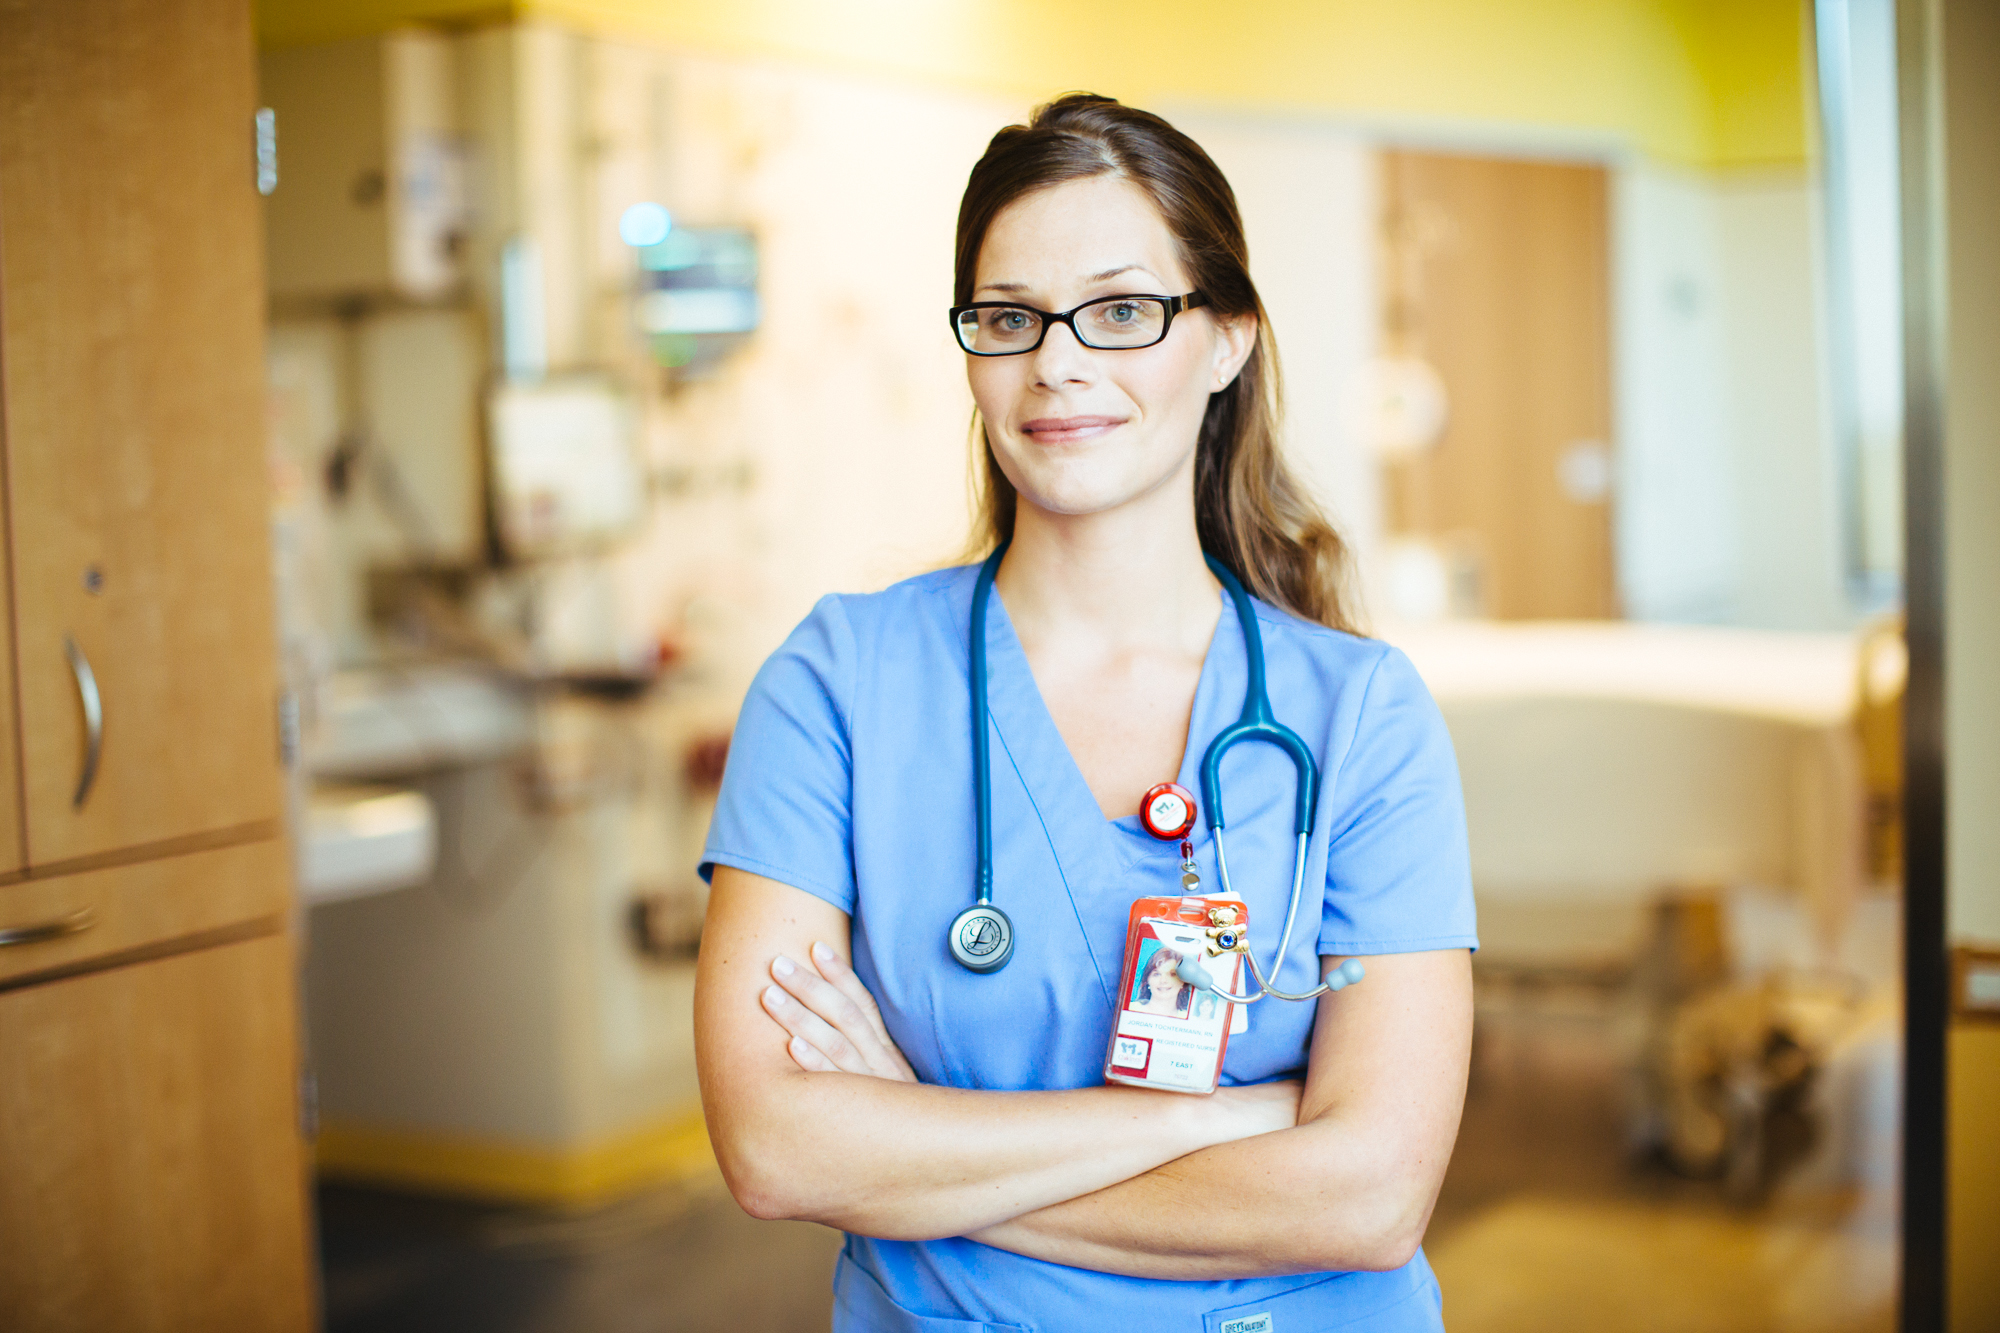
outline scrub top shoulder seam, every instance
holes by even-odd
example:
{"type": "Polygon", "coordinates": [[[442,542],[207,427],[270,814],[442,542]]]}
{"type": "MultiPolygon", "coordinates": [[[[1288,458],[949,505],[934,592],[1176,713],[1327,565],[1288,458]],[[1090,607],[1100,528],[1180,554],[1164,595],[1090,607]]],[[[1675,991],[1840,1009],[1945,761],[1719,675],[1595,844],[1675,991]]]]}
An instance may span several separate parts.
{"type": "Polygon", "coordinates": [[[800,874],[793,870],[755,857],[725,849],[711,847],[705,851],[703,867],[727,866],[784,884],[826,902],[852,917],[856,906],[851,889],[846,895],[813,876],[800,874]]]}

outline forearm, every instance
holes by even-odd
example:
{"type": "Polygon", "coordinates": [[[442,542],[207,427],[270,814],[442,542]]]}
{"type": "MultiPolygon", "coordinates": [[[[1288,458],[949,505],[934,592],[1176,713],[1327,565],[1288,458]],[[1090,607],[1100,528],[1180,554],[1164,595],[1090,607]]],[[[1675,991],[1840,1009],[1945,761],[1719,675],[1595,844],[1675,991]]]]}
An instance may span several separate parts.
{"type": "Polygon", "coordinates": [[[897,1082],[860,1075],[795,1072],[767,1076],[748,1094],[709,1096],[707,1110],[712,1139],[730,1189],[747,1210],[760,1217],[811,1220],[858,1233],[893,1239],[923,1239],[964,1234],[1109,1187],[1240,1132],[1227,1106],[1146,1090],[1106,1087],[1050,1092],[987,1092],[897,1082]]]}
{"type": "Polygon", "coordinates": [[[970,1237],[991,1246],[1069,1266],[1148,1278],[1215,1280],[1335,1270],[1395,1268],[1408,1261],[1423,1236],[1443,1163],[1398,1161],[1333,1115],[1290,1129],[1206,1148],[1110,1187],[984,1228],[970,1237]]]}

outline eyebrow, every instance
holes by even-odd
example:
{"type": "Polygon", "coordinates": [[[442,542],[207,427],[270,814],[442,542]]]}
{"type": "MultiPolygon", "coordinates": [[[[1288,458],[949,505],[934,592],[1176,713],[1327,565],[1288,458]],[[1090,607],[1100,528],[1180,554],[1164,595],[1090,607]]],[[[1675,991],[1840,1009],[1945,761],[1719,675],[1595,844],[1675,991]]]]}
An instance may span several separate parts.
{"type": "MultiPolygon", "coordinates": [[[[1107,281],[1124,273],[1132,271],[1147,271],[1143,265],[1135,263],[1128,263],[1091,275],[1084,280],[1086,286],[1107,281]]],[[[1027,290],[1027,284],[1007,282],[982,284],[977,290],[1007,293],[1018,293],[1027,290]]]]}

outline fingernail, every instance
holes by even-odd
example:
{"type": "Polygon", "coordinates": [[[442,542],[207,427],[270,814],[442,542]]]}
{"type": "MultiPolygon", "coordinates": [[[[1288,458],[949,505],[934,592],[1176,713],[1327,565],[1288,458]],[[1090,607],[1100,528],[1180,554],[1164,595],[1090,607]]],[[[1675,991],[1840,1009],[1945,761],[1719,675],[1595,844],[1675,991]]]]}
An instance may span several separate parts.
{"type": "Polygon", "coordinates": [[[836,956],[829,946],[822,942],[815,941],[812,947],[812,952],[815,958],[824,961],[831,961],[836,956]]]}
{"type": "Polygon", "coordinates": [[[775,1006],[782,1006],[788,998],[780,988],[775,986],[766,987],[765,999],[768,1004],[775,1006]]]}
{"type": "Polygon", "coordinates": [[[778,955],[772,963],[772,971],[779,976],[790,976],[795,970],[795,965],[785,955],[778,955]]]}

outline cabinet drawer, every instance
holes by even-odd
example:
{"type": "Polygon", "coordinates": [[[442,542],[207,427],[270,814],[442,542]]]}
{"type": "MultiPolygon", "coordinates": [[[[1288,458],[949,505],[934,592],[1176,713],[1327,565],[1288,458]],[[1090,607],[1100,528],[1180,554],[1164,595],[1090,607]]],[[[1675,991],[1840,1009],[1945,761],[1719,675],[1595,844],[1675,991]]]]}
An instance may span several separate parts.
{"type": "Polygon", "coordinates": [[[199,942],[264,920],[278,926],[292,901],[288,844],[280,838],[0,887],[0,939],[8,932],[36,936],[36,927],[51,926],[50,934],[0,946],[0,988],[170,949],[178,942],[199,942]]]}
{"type": "Polygon", "coordinates": [[[0,1327],[25,1333],[311,1333],[306,1165],[298,1130],[295,969],[289,940],[269,936],[0,993],[0,1140],[6,1156],[0,1195],[0,1327]]]}

